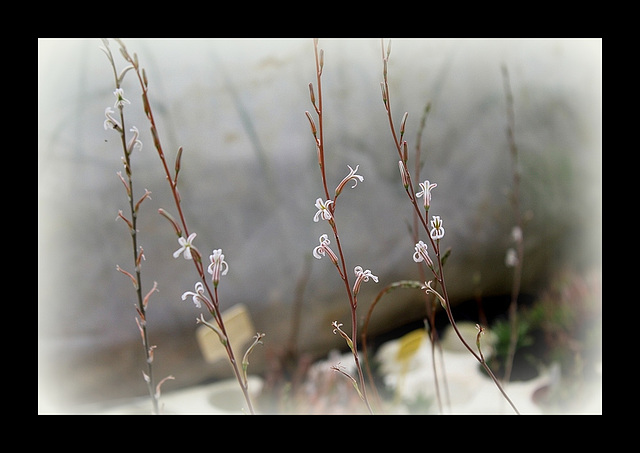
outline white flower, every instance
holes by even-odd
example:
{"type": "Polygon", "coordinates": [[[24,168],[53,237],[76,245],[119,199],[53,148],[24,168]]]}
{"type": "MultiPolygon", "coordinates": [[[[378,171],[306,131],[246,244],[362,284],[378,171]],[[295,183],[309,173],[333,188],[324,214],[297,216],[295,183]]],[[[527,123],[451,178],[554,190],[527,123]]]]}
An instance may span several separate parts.
{"type": "Polygon", "coordinates": [[[427,245],[423,241],[419,241],[415,246],[415,252],[413,256],[413,261],[418,262],[425,261],[429,267],[433,267],[433,263],[428,254],[427,245]]]}
{"type": "Polygon", "coordinates": [[[433,216],[432,220],[431,221],[432,230],[430,231],[430,235],[432,239],[436,240],[440,239],[444,236],[445,232],[444,228],[442,226],[442,221],[440,217],[441,216],[433,216]]]}
{"type": "Polygon", "coordinates": [[[323,255],[327,254],[334,264],[337,264],[338,259],[334,252],[333,252],[329,246],[330,242],[327,234],[322,234],[319,239],[320,245],[314,248],[313,252],[313,256],[318,259],[321,259],[323,255]]]}
{"type": "Polygon", "coordinates": [[[204,285],[200,282],[195,283],[195,292],[188,291],[182,294],[181,298],[185,301],[188,296],[192,296],[193,302],[197,308],[201,308],[201,301],[206,300],[206,298],[204,295],[204,285]]]}
{"type": "Polygon", "coordinates": [[[347,165],[350,171],[350,173],[340,182],[335,191],[336,197],[340,194],[342,190],[348,181],[353,180],[355,184],[350,188],[354,189],[357,185],[359,179],[361,183],[364,179],[364,177],[355,173],[358,171],[359,165],[354,169],[347,165]]]}
{"type": "Polygon", "coordinates": [[[377,283],[378,281],[378,277],[372,274],[370,270],[364,270],[361,266],[357,266],[353,269],[356,276],[356,280],[353,287],[353,293],[354,297],[359,291],[360,286],[363,281],[366,282],[371,278],[377,283]]]}
{"type": "Polygon", "coordinates": [[[129,142],[127,146],[127,153],[131,153],[134,148],[142,149],[142,142],[138,139],[139,133],[137,127],[133,126],[129,131],[133,132],[133,136],[129,142]]]}
{"type": "Polygon", "coordinates": [[[514,242],[518,243],[522,241],[523,237],[522,229],[518,226],[514,226],[511,233],[512,238],[514,242]]]}
{"type": "Polygon", "coordinates": [[[419,187],[423,190],[415,194],[417,198],[424,196],[424,205],[425,209],[429,209],[430,205],[431,197],[431,190],[438,185],[434,183],[430,183],[427,179],[423,182],[419,183],[419,187]]]}
{"type": "Polygon", "coordinates": [[[191,233],[186,240],[183,236],[178,238],[178,241],[181,247],[173,253],[173,257],[176,258],[182,253],[184,252],[184,258],[188,260],[192,259],[192,255],[191,251],[192,243],[195,237],[196,237],[196,233],[191,233]]]}
{"type": "Polygon", "coordinates": [[[208,267],[208,271],[212,276],[212,280],[215,287],[217,287],[221,276],[226,275],[228,271],[228,265],[224,259],[224,254],[222,253],[222,249],[215,249],[210,257],[211,264],[208,267]]]}
{"type": "Polygon", "coordinates": [[[123,97],[123,91],[121,88],[117,88],[114,92],[114,96],[115,95],[117,100],[116,101],[114,107],[118,108],[119,107],[123,107],[125,103],[126,104],[130,104],[130,101],[123,97]]]}
{"type": "Polygon", "coordinates": [[[105,116],[106,118],[104,122],[104,129],[106,130],[110,128],[118,130],[121,130],[120,124],[118,122],[112,115],[115,112],[109,107],[108,106],[105,110],[105,116]]]}
{"type": "Polygon", "coordinates": [[[509,248],[506,253],[505,260],[505,265],[508,267],[515,267],[518,263],[518,258],[516,250],[512,248],[509,248]]]}
{"type": "Polygon", "coordinates": [[[332,215],[328,207],[334,202],[331,200],[323,201],[322,198],[317,198],[315,205],[318,210],[314,217],[314,222],[319,222],[320,217],[325,220],[332,220],[332,215]]]}

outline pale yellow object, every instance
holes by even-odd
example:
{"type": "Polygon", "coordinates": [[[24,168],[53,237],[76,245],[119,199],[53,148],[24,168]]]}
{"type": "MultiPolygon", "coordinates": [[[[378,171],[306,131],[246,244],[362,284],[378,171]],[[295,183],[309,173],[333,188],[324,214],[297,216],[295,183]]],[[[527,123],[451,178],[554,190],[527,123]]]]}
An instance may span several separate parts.
{"type": "Polygon", "coordinates": [[[400,362],[407,362],[412,359],[420,347],[421,343],[425,339],[427,334],[424,329],[418,329],[406,334],[400,338],[398,350],[396,354],[396,359],[400,362]]]}
{"type": "MultiPolygon", "coordinates": [[[[244,348],[253,338],[257,334],[246,306],[242,304],[236,304],[222,313],[222,317],[229,340],[236,358],[241,358],[244,353],[244,348]]],[[[221,342],[218,334],[206,325],[202,324],[196,330],[196,335],[199,346],[205,360],[209,363],[213,363],[223,358],[227,358],[227,353],[225,348],[221,342]]],[[[216,321],[213,319],[206,321],[216,326],[216,321]]]]}
{"type": "Polygon", "coordinates": [[[427,334],[425,329],[418,329],[404,335],[404,336],[399,339],[399,346],[396,355],[396,359],[401,365],[401,369],[394,399],[396,403],[400,402],[402,391],[411,360],[415,356],[427,334]]]}

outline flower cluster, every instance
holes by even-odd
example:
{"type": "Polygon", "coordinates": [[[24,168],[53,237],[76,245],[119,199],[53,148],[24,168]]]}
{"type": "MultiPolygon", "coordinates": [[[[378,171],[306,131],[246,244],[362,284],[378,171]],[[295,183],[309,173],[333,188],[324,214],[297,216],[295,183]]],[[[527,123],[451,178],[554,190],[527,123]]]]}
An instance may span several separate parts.
{"type": "MultiPolygon", "coordinates": [[[[505,262],[506,267],[516,267],[519,263],[518,252],[512,246],[506,251],[505,262]]],[[[513,240],[516,244],[520,244],[523,239],[522,229],[518,226],[513,227],[511,235],[513,240]]]]}
{"type": "MultiPolygon", "coordinates": [[[[212,276],[212,282],[215,288],[217,288],[221,276],[226,275],[229,269],[228,263],[224,259],[224,255],[221,249],[215,249],[209,257],[210,263],[207,270],[212,276]]],[[[175,259],[183,252],[186,260],[194,259],[194,253],[197,260],[201,260],[199,253],[192,243],[197,234],[192,232],[186,240],[182,236],[177,239],[181,247],[172,254],[175,259]]],[[[192,296],[193,301],[197,308],[201,308],[201,303],[204,302],[208,309],[213,312],[214,307],[210,300],[205,296],[204,285],[200,282],[195,283],[195,292],[188,291],[182,294],[182,300],[185,300],[188,296],[192,296]]]]}
{"type": "MultiPolygon", "coordinates": [[[[416,262],[425,262],[431,270],[435,272],[433,262],[429,256],[427,244],[422,241],[418,241],[415,245],[414,249],[413,260],[416,262]]],[[[433,216],[430,222],[431,224],[430,236],[433,241],[438,241],[444,237],[445,231],[442,220],[440,216],[433,216]]],[[[424,209],[429,211],[431,200],[431,190],[438,185],[435,183],[431,183],[427,180],[418,184],[422,190],[415,195],[418,197],[424,197],[424,209]]],[[[436,254],[438,254],[437,243],[434,245],[436,248],[436,254]]]]}
{"type": "MultiPolygon", "coordinates": [[[[221,275],[225,275],[229,270],[229,266],[225,260],[221,249],[217,249],[208,257],[211,262],[207,270],[212,276],[213,286],[217,288],[221,275]]],[[[210,312],[214,312],[214,306],[204,292],[204,285],[200,282],[196,282],[195,291],[187,291],[182,294],[182,300],[186,300],[187,297],[191,296],[196,307],[197,308],[202,308],[202,302],[206,305],[210,312]]],[[[185,256],[190,248],[183,245],[185,256]]],[[[173,254],[176,259],[182,249],[182,248],[173,254]]],[[[189,237],[192,241],[195,236],[195,233],[192,233],[189,237]]],[[[190,241],[183,241],[186,243],[190,244],[190,241]]]]}
{"type": "MultiPolygon", "coordinates": [[[[222,249],[215,249],[210,256],[210,263],[207,269],[212,276],[212,280],[215,287],[217,287],[221,276],[226,275],[228,271],[228,264],[224,259],[224,254],[222,253],[222,249]]],[[[192,243],[197,234],[195,233],[191,233],[186,240],[182,236],[177,239],[181,247],[173,253],[173,257],[176,258],[182,253],[184,253],[184,258],[188,260],[193,259],[194,252],[198,258],[199,257],[199,253],[192,243]]]]}
{"type": "MultiPolygon", "coordinates": [[[[114,129],[122,134],[124,133],[123,129],[118,120],[113,116],[115,112],[110,106],[105,109],[105,119],[103,126],[105,130],[114,129]]],[[[134,126],[129,130],[134,133],[132,138],[127,145],[126,151],[129,155],[134,148],[142,149],[142,143],[139,139],[139,130],[134,126]]],[[[130,101],[124,98],[123,90],[121,88],[117,88],[114,92],[116,99],[114,107],[122,109],[125,104],[130,104],[130,101]]]]}
{"type": "MultiPolygon", "coordinates": [[[[338,264],[338,257],[329,246],[330,241],[327,234],[322,234],[319,239],[320,244],[313,249],[313,255],[316,259],[320,259],[327,254],[338,270],[344,280],[345,277],[338,264]]],[[[331,206],[335,202],[332,200],[323,201],[323,198],[317,198],[315,205],[318,210],[314,217],[314,222],[318,222],[320,219],[327,220],[334,226],[331,206]]],[[[358,294],[362,281],[367,282],[370,278],[378,283],[378,277],[372,274],[370,270],[365,270],[360,266],[356,266],[354,270],[356,277],[352,292],[354,297],[358,294]]],[[[364,177],[356,173],[360,165],[356,165],[355,169],[348,165],[349,173],[338,185],[335,192],[335,199],[341,193],[346,184],[350,181],[354,182],[351,188],[355,188],[359,182],[363,181],[364,177]]]]}

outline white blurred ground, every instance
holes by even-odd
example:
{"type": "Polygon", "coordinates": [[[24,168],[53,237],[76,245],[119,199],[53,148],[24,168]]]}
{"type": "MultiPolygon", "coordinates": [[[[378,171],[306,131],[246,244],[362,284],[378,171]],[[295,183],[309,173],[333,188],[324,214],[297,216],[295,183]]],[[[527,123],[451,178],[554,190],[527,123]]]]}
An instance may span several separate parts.
{"type": "MultiPolygon", "coordinates": [[[[401,338],[387,342],[380,347],[375,357],[380,365],[379,370],[391,395],[389,404],[385,409],[386,413],[402,414],[417,413],[438,414],[429,341],[413,336],[419,340],[401,354],[400,348],[407,345],[401,338]],[[420,402],[427,403],[422,412],[420,402]]],[[[444,335],[442,357],[437,359],[438,369],[442,370],[443,362],[446,372],[446,397],[444,379],[440,378],[444,414],[483,414],[508,415],[514,413],[493,382],[480,372],[479,364],[461,345],[458,340],[450,335],[444,335]]],[[[214,383],[166,393],[161,396],[162,413],[167,415],[194,414],[245,414],[244,401],[235,378],[214,383]]],[[[551,410],[536,403],[534,394],[545,391],[551,393],[560,381],[559,367],[542,370],[537,378],[523,382],[513,382],[505,386],[505,390],[521,414],[538,415],[563,413],[584,414],[602,414],[602,395],[601,382],[591,383],[581,389],[579,404],[567,405],[564,410],[557,407],[551,410]]],[[[90,408],[90,412],[109,415],[136,414],[151,414],[151,405],[149,399],[145,397],[129,401],[117,406],[108,408],[90,408]]],[[[310,375],[325,371],[331,374],[330,366],[339,364],[346,372],[353,373],[351,366],[353,361],[350,353],[342,354],[332,353],[327,360],[318,362],[312,368],[310,375]]],[[[249,389],[253,395],[258,395],[263,385],[262,378],[250,377],[249,389]]],[[[485,355],[491,354],[489,338],[482,347],[485,355]]],[[[474,338],[472,329],[464,325],[460,329],[474,338]]]]}
{"type": "MultiPolygon", "coordinates": [[[[442,341],[442,353],[435,352],[443,412],[453,414],[511,414],[515,413],[492,380],[482,372],[478,361],[472,357],[449,327],[442,341]],[[441,376],[444,371],[446,379],[441,376]]],[[[386,386],[394,390],[394,397],[400,404],[417,405],[422,401],[431,401],[429,413],[438,413],[432,360],[431,345],[423,331],[414,331],[399,339],[390,341],[381,346],[376,355],[386,386]],[[409,346],[402,340],[416,334],[418,339],[409,346]],[[401,353],[404,345],[405,354],[401,353]]],[[[553,404],[553,394],[561,394],[560,366],[554,365],[549,368],[540,370],[538,377],[527,381],[512,382],[502,387],[521,414],[546,414],[569,413],[602,414],[602,399],[601,382],[582,385],[579,392],[580,400],[578,404],[572,403],[553,404]],[[546,406],[540,404],[544,399],[546,406]]],[[[473,323],[460,323],[459,328],[471,347],[475,348],[477,331],[473,323]]],[[[482,337],[481,344],[483,354],[488,359],[492,353],[491,344],[495,339],[482,337]]]]}

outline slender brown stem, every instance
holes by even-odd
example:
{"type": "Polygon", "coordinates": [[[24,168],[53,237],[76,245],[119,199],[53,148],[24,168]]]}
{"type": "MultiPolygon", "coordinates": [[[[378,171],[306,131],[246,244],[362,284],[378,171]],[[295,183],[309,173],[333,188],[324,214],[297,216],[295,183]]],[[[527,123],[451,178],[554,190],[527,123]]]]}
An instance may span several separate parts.
{"type": "MultiPolygon", "coordinates": [[[[518,415],[519,412],[489,368],[485,361],[469,345],[461,334],[453,317],[446,285],[439,244],[439,239],[434,240],[429,233],[427,225],[428,219],[428,209],[425,210],[424,217],[417,203],[415,194],[408,171],[405,175],[409,183],[407,190],[410,200],[429,238],[437,259],[437,270],[434,268],[431,269],[437,282],[439,283],[442,289],[442,296],[444,300],[444,307],[450,322],[456,334],[467,350],[481,363],[504,397],[518,415]]],[[[384,50],[384,42],[382,42],[383,74],[382,91],[383,99],[395,147],[401,160],[406,164],[406,158],[403,154],[403,145],[407,142],[401,143],[395,131],[390,104],[390,97],[387,72],[390,49],[388,48],[386,56],[384,50]]]]}
{"type": "Polygon", "coordinates": [[[516,242],[516,250],[517,260],[514,267],[514,275],[509,308],[510,334],[510,341],[505,366],[505,370],[503,378],[504,383],[510,381],[518,338],[518,323],[517,316],[518,298],[520,290],[524,250],[522,228],[523,226],[522,217],[520,213],[520,199],[519,195],[520,175],[518,167],[518,151],[515,140],[515,118],[513,97],[510,84],[507,66],[503,66],[502,69],[507,112],[507,135],[511,158],[511,166],[513,181],[513,187],[510,199],[514,216],[514,223],[520,234],[515,238],[516,242]]]}
{"type": "MultiPolygon", "coordinates": [[[[135,55],[131,57],[123,43],[118,40],[123,54],[128,61],[132,64],[142,90],[142,97],[145,112],[150,123],[150,127],[156,149],[163,166],[164,172],[169,183],[176,207],[185,236],[189,236],[189,232],[188,228],[181,205],[181,199],[177,188],[176,177],[172,178],[165,156],[159,136],[148,95],[148,89],[145,77],[142,74],[135,55]]],[[[210,298],[213,302],[214,311],[211,312],[215,319],[222,333],[227,339],[225,347],[231,365],[242,391],[249,410],[251,414],[255,414],[248,390],[247,384],[243,380],[236,361],[233,350],[231,347],[220,311],[216,286],[212,292],[204,273],[204,269],[199,252],[196,257],[192,260],[207,292],[210,298]]]]}
{"type": "MultiPolygon", "coordinates": [[[[339,265],[338,270],[345,286],[349,301],[351,316],[351,333],[352,351],[358,374],[361,396],[366,405],[369,412],[374,414],[367,396],[364,375],[359,359],[357,349],[357,299],[352,291],[348,276],[347,267],[342,245],[335,220],[336,201],[337,195],[330,206],[329,210],[333,218],[329,220],[335,238],[339,259],[339,265]]],[[[318,152],[318,158],[324,192],[327,200],[331,199],[328,187],[325,166],[324,131],[323,126],[323,111],[322,82],[323,60],[323,51],[318,48],[318,40],[314,38],[314,51],[316,70],[316,80],[318,96],[316,106],[312,91],[312,99],[318,119],[318,135],[316,141],[318,152]]]]}
{"type": "Polygon", "coordinates": [[[392,290],[398,288],[410,288],[419,289],[422,287],[422,283],[415,281],[400,281],[389,284],[379,292],[369,308],[363,324],[361,334],[363,354],[365,367],[369,381],[378,404],[379,406],[381,404],[381,400],[376,388],[368,357],[367,346],[367,340],[368,328],[373,311],[376,306],[383,296],[392,290]]]}
{"type": "MultiPolygon", "coordinates": [[[[142,251],[138,248],[137,230],[137,213],[140,202],[134,205],[134,187],[130,154],[131,150],[127,146],[125,128],[125,121],[123,107],[119,105],[120,127],[115,129],[120,133],[121,144],[124,154],[124,161],[127,178],[125,186],[127,192],[129,208],[131,219],[128,223],[132,240],[133,258],[135,269],[135,286],[137,302],[137,310],[139,317],[136,319],[141,335],[146,358],[147,368],[145,375],[145,380],[153,407],[152,414],[159,414],[159,397],[154,387],[153,366],[152,368],[153,357],[152,346],[150,345],[146,321],[146,308],[145,300],[142,293],[142,283],[140,263],[142,251]]],[[[121,89],[121,80],[118,74],[113,56],[107,42],[105,42],[104,50],[110,62],[113,71],[116,89],[121,89]]]]}

